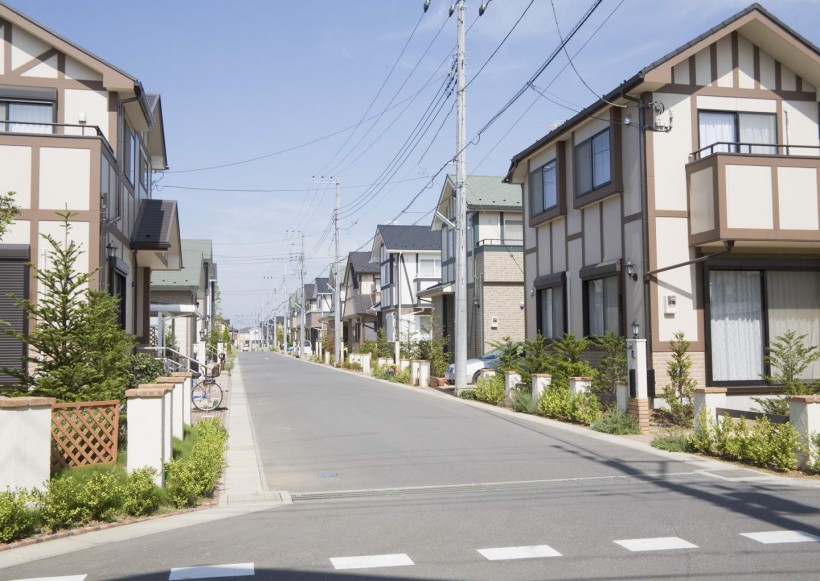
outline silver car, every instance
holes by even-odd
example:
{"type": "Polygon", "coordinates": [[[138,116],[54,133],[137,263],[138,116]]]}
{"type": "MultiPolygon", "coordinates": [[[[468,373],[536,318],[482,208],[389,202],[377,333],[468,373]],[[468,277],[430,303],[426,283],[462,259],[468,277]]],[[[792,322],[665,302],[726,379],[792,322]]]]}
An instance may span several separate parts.
{"type": "MultiPolygon", "coordinates": [[[[501,351],[494,349],[479,357],[468,359],[466,363],[466,373],[469,383],[475,384],[479,378],[481,369],[496,369],[500,362],[499,357],[501,351]]],[[[445,379],[448,384],[455,384],[455,364],[450,364],[447,369],[445,375],[445,379]]]]}

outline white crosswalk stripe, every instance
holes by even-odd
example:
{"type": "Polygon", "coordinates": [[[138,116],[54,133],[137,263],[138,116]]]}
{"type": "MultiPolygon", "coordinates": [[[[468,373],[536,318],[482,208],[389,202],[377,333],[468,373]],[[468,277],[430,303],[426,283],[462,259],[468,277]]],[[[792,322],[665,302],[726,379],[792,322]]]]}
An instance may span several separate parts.
{"type": "Polygon", "coordinates": [[[84,581],[88,575],[71,575],[69,576],[63,576],[43,577],[37,578],[23,579],[11,580],[14,581],[84,581]]]}
{"type": "Polygon", "coordinates": [[[562,556],[559,552],[546,545],[537,545],[533,546],[525,546],[479,549],[476,551],[489,560],[505,560],[556,557],[562,556]]]}
{"type": "Polygon", "coordinates": [[[698,548],[697,546],[685,540],[678,537],[659,537],[657,538],[643,538],[637,539],[615,540],[614,542],[629,550],[634,552],[653,551],[679,549],[698,548]]]}
{"type": "Polygon", "coordinates": [[[407,554],[387,554],[383,555],[360,556],[348,557],[339,557],[330,559],[335,569],[340,570],[388,567],[409,566],[414,565],[414,563],[407,554]]]}
{"type": "Polygon", "coordinates": [[[172,568],[169,577],[169,581],[222,578],[227,577],[233,577],[252,576],[255,574],[254,567],[254,563],[239,563],[235,564],[201,566],[177,568],[172,568]]]}
{"type": "Polygon", "coordinates": [[[774,544],[795,543],[820,542],[820,537],[811,534],[804,531],[796,530],[782,530],[780,531],[769,531],[746,533],[740,533],[740,535],[746,537],[763,544],[774,544]]]}

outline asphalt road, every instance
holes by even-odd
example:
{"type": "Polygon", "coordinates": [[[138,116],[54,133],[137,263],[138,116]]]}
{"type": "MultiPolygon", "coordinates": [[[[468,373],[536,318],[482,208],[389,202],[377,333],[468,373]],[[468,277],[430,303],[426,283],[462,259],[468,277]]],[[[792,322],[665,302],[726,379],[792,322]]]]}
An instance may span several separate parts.
{"type": "Polygon", "coordinates": [[[489,579],[817,579],[820,574],[820,491],[812,481],[790,482],[769,478],[749,479],[754,473],[690,458],[679,458],[628,447],[447,397],[382,383],[279,356],[253,353],[241,355],[242,372],[268,488],[291,492],[295,503],[238,517],[101,546],[0,571],[0,579],[87,575],[86,580],[203,578],[215,574],[253,574],[255,579],[489,579]],[[232,564],[235,568],[185,570],[181,568],[232,564]]]}

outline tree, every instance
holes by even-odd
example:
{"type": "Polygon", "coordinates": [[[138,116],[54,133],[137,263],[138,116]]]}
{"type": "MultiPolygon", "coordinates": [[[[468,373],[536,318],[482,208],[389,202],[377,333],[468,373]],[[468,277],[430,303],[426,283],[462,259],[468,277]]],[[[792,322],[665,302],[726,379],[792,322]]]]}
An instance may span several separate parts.
{"type": "Polygon", "coordinates": [[[626,353],[626,343],[625,338],[611,331],[609,331],[594,340],[595,346],[604,353],[599,365],[593,374],[592,387],[593,392],[600,395],[615,395],[616,384],[620,382],[626,382],[628,377],[628,363],[626,353]]]}
{"type": "Polygon", "coordinates": [[[14,198],[15,192],[9,192],[5,194],[0,194],[0,240],[3,237],[10,223],[20,214],[20,210],[14,203],[14,198]]]}
{"type": "Polygon", "coordinates": [[[684,332],[676,332],[669,344],[672,351],[672,357],[667,364],[667,373],[671,383],[663,388],[663,397],[669,406],[666,414],[669,420],[673,423],[687,426],[692,424],[694,415],[693,408],[694,391],[697,384],[696,380],[691,377],[692,358],[688,355],[689,342],[684,337],[684,332]]]}
{"type": "Polygon", "coordinates": [[[50,247],[48,254],[48,267],[41,269],[31,266],[39,286],[39,297],[37,301],[17,298],[15,302],[29,319],[36,321],[33,330],[26,334],[19,333],[4,323],[4,332],[29,345],[29,354],[22,359],[32,371],[5,368],[1,371],[19,380],[19,390],[29,394],[55,397],[62,401],[81,401],[106,399],[122,399],[129,379],[134,339],[120,328],[118,321],[118,299],[104,293],[87,290],[92,273],[76,272],[74,266],[81,252],[77,244],[69,240],[71,213],[60,213],[65,231],[65,241],[61,243],[49,235],[42,236],[50,247]]]}
{"type": "MultiPolygon", "coordinates": [[[[811,395],[820,390],[820,384],[799,378],[810,366],[820,359],[820,351],[816,345],[806,345],[807,334],[799,335],[793,330],[789,330],[775,339],[767,349],[764,359],[771,371],[771,375],[761,376],[771,385],[782,385],[786,396],[801,395],[811,395]]],[[[788,401],[787,396],[769,399],[759,398],[752,399],[759,404],[764,412],[771,414],[788,415],[788,401]]]]}

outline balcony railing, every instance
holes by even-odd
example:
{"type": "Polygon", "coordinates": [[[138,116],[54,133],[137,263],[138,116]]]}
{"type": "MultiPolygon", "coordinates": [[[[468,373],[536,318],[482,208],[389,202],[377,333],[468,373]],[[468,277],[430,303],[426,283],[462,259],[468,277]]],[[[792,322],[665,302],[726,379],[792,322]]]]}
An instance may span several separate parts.
{"type": "Polygon", "coordinates": [[[717,153],[775,156],[775,155],[796,156],[816,156],[820,155],[820,146],[806,145],[795,145],[767,144],[740,142],[717,142],[702,148],[694,152],[689,155],[689,162],[696,161],[717,153]]]}
{"type": "Polygon", "coordinates": [[[479,240],[476,246],[478,247],[487,246],[523,246],[523,240],[517,239],[506,238],[504,239],[483,239],[479,240]]]}

